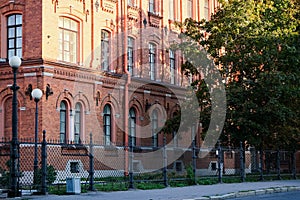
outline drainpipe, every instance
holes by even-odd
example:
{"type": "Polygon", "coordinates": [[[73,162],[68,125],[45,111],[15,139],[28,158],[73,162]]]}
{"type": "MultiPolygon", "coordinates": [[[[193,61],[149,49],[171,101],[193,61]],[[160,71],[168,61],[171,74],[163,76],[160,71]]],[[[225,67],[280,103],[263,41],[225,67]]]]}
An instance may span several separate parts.
{"type": "Polygon", "coordinates": [[[91,0],[91,53],[90,64],[90,68],[94,67],[91,65],[93,65],[94,57],[94,2],[95,1],[91,0]]]}
{"type": "Polygon", "coordinates": [[[128,87],[130,83],[130,74],[127,68],[127,1],[122,0],[121,3],[121,12],[122,28],[123,39],[122,52],[123,56],[122,61],[124,73],[126,74],[126,80],[124,90],[124,132],[125,154],[125,175],[128,175],[129,172],[128,167],[129,162],[128,161],[128,149],[129,145],[128,138],[128,120],[129,106],[128,87]]]}

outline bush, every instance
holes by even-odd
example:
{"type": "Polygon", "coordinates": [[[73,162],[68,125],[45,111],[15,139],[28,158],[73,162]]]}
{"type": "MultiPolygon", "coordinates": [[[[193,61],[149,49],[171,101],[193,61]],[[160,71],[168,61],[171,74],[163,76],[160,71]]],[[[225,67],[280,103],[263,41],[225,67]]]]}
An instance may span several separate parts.
{"type": "MultiPolygon", "coordinates": [[[[55,169],[52,165],[47,165],[47,174],[46,178],[47,184],[52,184],[56,179],[57,173],[55,169]]],[[[42,170],[40,167],[37,172],[37,177],[36,182],[37,180],[36,184],[38,185],[41,185],[42,177],[42,170]]]]}

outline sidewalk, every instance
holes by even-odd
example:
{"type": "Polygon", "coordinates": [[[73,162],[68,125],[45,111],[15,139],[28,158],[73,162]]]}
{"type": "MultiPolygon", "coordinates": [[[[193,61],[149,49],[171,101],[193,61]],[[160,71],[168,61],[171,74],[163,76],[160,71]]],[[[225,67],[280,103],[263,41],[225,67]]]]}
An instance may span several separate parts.
{"type": "Polygon", "coordinates": [[[135,190],[115,192],[90,192],[78,195],[65,195],[57,196],[59,195],[36,196],[23,196],[24,199],[33,199],[54,200],[59,199],[82,200],[96,199],[111,200],[190,200],[213,199],[225,199],[243,196],[258,195],[277,192],[299,191],[300,196],[300,180],[283,180],[285,181],[252,182],[238,183],[226,184],[204,185],[191,186],[187,187],[173,188],[169,187],[164,189],[148,190],[135,190]]]}

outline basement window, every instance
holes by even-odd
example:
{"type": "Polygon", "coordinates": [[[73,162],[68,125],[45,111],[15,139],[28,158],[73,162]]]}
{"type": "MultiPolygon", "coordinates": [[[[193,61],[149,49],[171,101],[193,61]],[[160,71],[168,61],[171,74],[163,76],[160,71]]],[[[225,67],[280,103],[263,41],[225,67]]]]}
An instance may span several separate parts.
{"type": "Polygon", "coordinates": [[[71,173],[79,173],[79,162],[70,162],[70,169],[71,173]]]}

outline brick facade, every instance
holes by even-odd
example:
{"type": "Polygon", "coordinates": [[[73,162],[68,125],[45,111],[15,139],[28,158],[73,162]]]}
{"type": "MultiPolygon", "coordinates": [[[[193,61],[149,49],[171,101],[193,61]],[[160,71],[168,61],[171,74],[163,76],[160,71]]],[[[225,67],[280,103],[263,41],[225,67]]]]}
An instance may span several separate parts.
{"type": "MultiPolygon", "coordinates": [[[[126,1],[104,0],[73,0],[69,1],[59,0],[48,1],[44,0],[34,1],[17,0],[13,1],[5,0],[0,0],[0,26],[1,30],[0,53],[2,60],[7,58],[8,43],[7,20],[11,14],[22,14],[22,64],[18,71],[17,83],[20,87],[18,94],[18,129],[20,138],[29,138],[34,136],[34,125],[35,103],[30,97],[30,88],[41,88],[44,94],[39,104],[39,139],[43,129],[47,130],[47,139],[59,140],[60,134],[60,104],[63,100],[67,105],[66,136],[68,140],[74,140],[74,119],[76,102],[81,104],[82,108],[80,123],[80,140],[87,140],[91,131],[96,141],[103,142],[103,109],[106,104],[112,105],[111,141],[122,145],[126,141],[124,136],[127,117],[124,118],[124,108],[134,108],[136,112],[136,124],[143,128],[137,128],[137,137],[141,132],[149,131],[149,136],[142,139],[137,139],[137,144],[144,145],[151,145],[150,117],[146,108],[146,102],[150,105],[157,105],[160,110],[159,117],[170,117],[178,108],[178,100],[184,96],[184,88],[187,83],[179,72],[182,59],[176,54],[176,79],[175,84],[170,84],[169,57],[167,49],[171,40],[176,39],[176,28],[173,20],[169,20],[169,1],[155,1],[155,13],[148,12],[149,2],[145,0],[141,1],[132,1],[134,5],[128,5],[126,1]],[[59,59],[61,37],[59,33],[61,17],[73,20],[78,25],[77,30],[75,63],[63,61],[59,59]],[[108,31],[110,35],[109,70],[105,71],[101,70],[101,30],[108,31]],[[130,82],[126,79],[127,47],[127,36],[134,38],[134,67],[130,82]],[[156,56],[155,80],[151,82],[149,75],[149,43],[154,43],[157,49],[156,56]],[[50,87],[53,94],[46,97],[46,86],[50,87]],[[126,89],[129,93],[128,104],[124,102],[126,89]]],[[[11,99],[12,93],[8,85],[12,84],[12,71],[7,62],[0,62],[0,137],[11,138],[11,99]]],[[[174,8],[174,15],[182,16],[177,20],[182,21],[187,15],[186,4],[179,0],[174,8]]],[[[193,18],[198,19],[203,18],[204,1],[193,1],[193,5],[198,8],[193,10],[193,18]]],[[[214,8],[218,5],[213,1],[209,1],[210,8],[214,8]]],[[[158,136],[158,141],[162,145],[162,136],[158,136]]]]}

